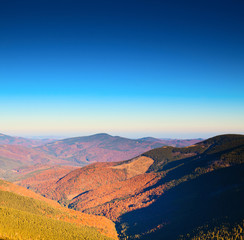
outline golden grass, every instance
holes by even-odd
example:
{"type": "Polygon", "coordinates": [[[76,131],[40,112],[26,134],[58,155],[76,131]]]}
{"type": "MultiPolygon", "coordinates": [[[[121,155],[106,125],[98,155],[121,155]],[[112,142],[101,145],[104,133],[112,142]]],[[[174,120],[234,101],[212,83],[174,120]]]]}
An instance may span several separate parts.
{"type": "MultiPolygon", "coordinates": [[[[114,239],[118,239],[117,234],[115,227],[115,224],[110,220],[102,216],[97,216],[83,213],[63,207],[56,202],[54,201],[41,196],[23,187],[4,181],[0,179],[0,190],[14,193],[23,196],[35,199],[46,203],[53,208],[59,211],[61,213],[60,214],[59,218],[66,222],[73,223],[77,224],[75,225],[94,227],[101,233],[106,236],[110,237],[114,239]]],[[[49,217],[52,218],[52,216],[49,217]]]]}
{"type": "Polygon", "coordinates": [[[128,179],[138,175],[145,173],[153,163],[154,161],[153,159],[145,156],[140,156],[127,163],[126,163],[119,165],[110,167],[114,169],[126,170],[128,179]]]}

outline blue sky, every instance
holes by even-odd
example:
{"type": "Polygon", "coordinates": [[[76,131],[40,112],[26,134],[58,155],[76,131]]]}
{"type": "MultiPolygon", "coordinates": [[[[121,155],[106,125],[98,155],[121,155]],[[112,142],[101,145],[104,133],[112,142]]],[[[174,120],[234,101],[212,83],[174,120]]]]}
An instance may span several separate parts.
{"type": "Polygon", "coordinates": [[[243,1],[120,1],[45,1],[15,1],[3,0],[0,4],[0,103],[1,116],[0,123],[2,133],[26,136],[49,135],[76,136],[101,132],[131,137],[139,137],[146,136],[188,138],[193,137],[206,137],[223,133],[244,133],[244,30],[243,1]]]}

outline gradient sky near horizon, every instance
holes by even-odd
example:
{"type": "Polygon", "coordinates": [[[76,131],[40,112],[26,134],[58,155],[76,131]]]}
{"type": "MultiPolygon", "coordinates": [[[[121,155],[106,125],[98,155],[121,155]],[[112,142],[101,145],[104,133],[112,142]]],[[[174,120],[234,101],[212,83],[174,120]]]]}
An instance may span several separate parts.
{"type": "Polygon", "coordinates": [[[75,0],[21,0],[0,0],[0,132],[4,134],[26,136],[73,136],[86,135],[101,132],[130,137],[141,137],[146,136],[179,138],[206,137],[227,133],[244,133],[244,1],[240,0],[198,0],[175,0],[169,1],[149,0],[116,0],[91,0],[87,1],[75,0]]]}

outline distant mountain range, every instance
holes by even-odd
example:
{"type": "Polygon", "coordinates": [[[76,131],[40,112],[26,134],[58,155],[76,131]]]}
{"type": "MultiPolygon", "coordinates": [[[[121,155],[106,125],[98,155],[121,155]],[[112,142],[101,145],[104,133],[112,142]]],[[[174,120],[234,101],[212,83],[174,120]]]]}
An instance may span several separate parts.
{"type": "Polygon", "coordinates": [[[28,147],[35,147],[43,145],[50,142],[54,141],[56,139],[32,139],[28,138],[16,137],[11,136],[2,134],[0,132],[0,145],[6,145],[4,144],[11,145],[18,145],[28,147]]]}
{"type": "MultiPolygon", "coordinates": [[[[21,177],[22,169],[26,167],[30,170],[29,166],[39,164],[43,170],[43,165],[64,165],[83,166],[95,162],[105,162],[126,160],[134,157],[146,151],[166,145],[179,146],[185,146],[193,144],[200,141],[199,139],[185,140],[164,140],[152,138],[132,139],[124,138],[116,136],[111,136],[107,134],[99,134],[83,137],[69,138],[61,140],[47,139],[42,140],[38,139],[31,139],[16,137],[0,134],[0,177],[11,180],[21,177]]],[[[33,169],[37,170],[37,165],[33,169]]]]}
{"type": "Polygon", "coordinates": [[[164,140],[153,138],[130,139],[117,136],[113,136],[103,133],[84,137],[70,138],[49,143],[39,147],[37,149],[59,158],[73,162],[79,164],[85,164],[95,162],[111,162],[125,160],[132,158],[146,151],[159,147],[167,145],[174,146],[188,146],[196,143],[200,141],[199,139],[183,140],[164,140]]]}
{"type": "MultiPolygon", "coordinates": [[[[49,181],[45,176],[45,170],[18,183],[36,191],[49,198],[54,199],[64,205],[82,212],[105,216],[116,222],[116,226],[120,239],[176,239],[242,239],[244,228],[244,135],[220,135],[187,147],[178,148],[169,146],[165,146],[148,151],[126,161],[101,163],[95,163],[72,171],[49,181]]],[[[70,139],[62,141],[58,141],[57,145],[61,144],[74,146],[78,142],[92,142],[97,141],[97,137],[101,138],[101,142],[94,145],[102,147],[102,139],[107,143],[107,138],[113,143],[114,137],[103,135],[78,139],[70,139]]],[[[121,150],[120,139],[116,138],[118,144],[107,144],[105,149],[121,150]]],[[[46,144],[46,151],[51,151],[55,144],[46,144]]],[[[62,155],[66,153],[58,152],[62,155]]],[[[148,140],[142,139],[141,142],[148,140]]]]}

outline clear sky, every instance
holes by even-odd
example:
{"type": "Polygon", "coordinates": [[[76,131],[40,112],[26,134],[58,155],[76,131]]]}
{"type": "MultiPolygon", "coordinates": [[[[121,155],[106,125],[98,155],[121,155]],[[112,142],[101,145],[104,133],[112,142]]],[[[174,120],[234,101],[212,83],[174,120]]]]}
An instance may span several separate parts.
{"type": "Polygon", "coordinates": [[[11,135],[32,136],[48,135],[75,136],[91,134],[101,132],[130,137],[140,137],[145,136],[182,138],[207,137],[224,133],[244,133],[244,1],[240,0],[198,0],[187,1],[177,0],[164,1],[158,0],[102,0],[60,0],[56,1],[52,0],[0,0],[0,132],[11,135]]]}

